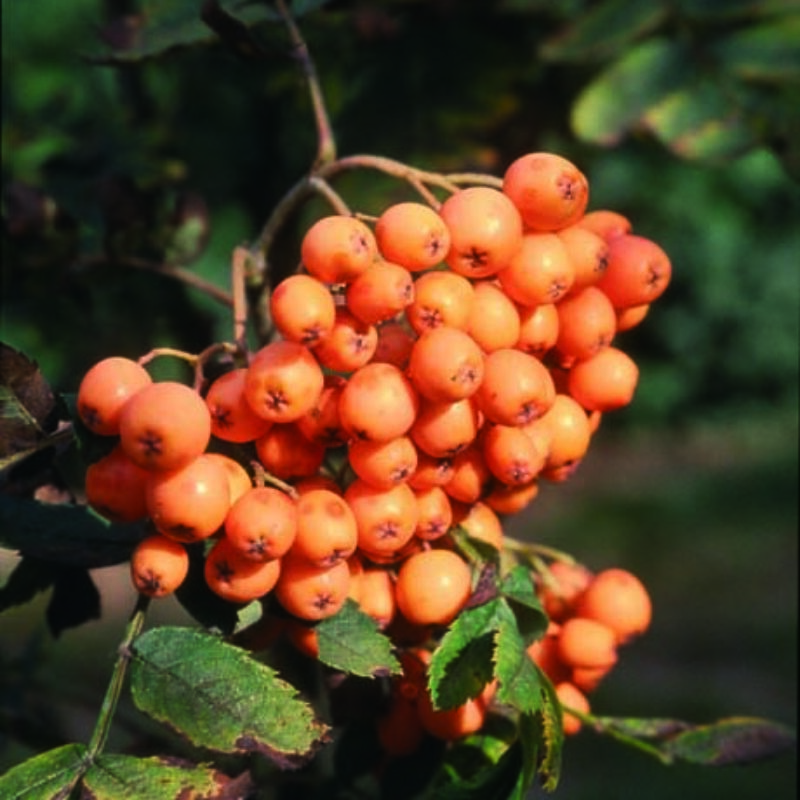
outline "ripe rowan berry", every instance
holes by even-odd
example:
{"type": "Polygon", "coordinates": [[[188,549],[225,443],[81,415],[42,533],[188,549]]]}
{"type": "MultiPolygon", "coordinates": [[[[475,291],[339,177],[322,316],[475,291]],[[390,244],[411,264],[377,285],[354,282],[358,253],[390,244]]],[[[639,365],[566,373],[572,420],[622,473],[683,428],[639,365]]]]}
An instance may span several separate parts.
{"type": "Polygon", "coordinates": [[[474,299],[466,330],[483,351],[487,353],[498,349],[514,347],[519,340],[521,324],[519,312],[516,305],[506,294],[494,280],[481,280],[474,283],[474,299]]]}
{"type": "Polygon", "coordinates": [[[283,279],[273,289],[270,298],[270,311],[275,327],[286,340],[297,342],[312,347],[328,335],[333,328],[336,312],[334,300],[328,287],[313,276],[304,274],[293,274],[283,279]]]}
{"type": "Polygon", "coordinates": [[[324,377],[321,367],[309,349],[303,344],[282,340],[278,340],[265,345],[253,355],[247,368],[244,391],[246,399],[256,414],[272,422],[285,423],[295,421],[312,409],[318,400],[324,384],[324,377]]]}
{"type": "Polygon", "coordinates": [[[320,620],[332,616],[339,611],[347,600],[350,580],[350,572],[347,561],[342,559],[327,567],[320,567],[300,558],[287,557],[281,560],[281,572],[274,590],[274,595],[283,608],[290,614],[301,619],[312,621],[320,620]]]}
{"type": "Polygon", "coordinates": [[[252,480],[246,469],[239,462],[228,456],[220,453],[210,452],[204,453],[209,459],[218,461],[225,471],[228,478],[230,491],[231,505],[253,486],[252,480]]]}
{"type": "Polygon", "coordinates": [[[181,543],[160,534],[153,534],[140,541],[135,547],[130,559],[130,571],[132,582],[137,591],[151,597],[163,597],[172,593],[179,588],[187,576],[189,567],[189,557],[185,548],[181,543]]]}
{"type": "Polygon", "coordinates": [[[378,340],[375,352],[371,360],[376,363],[388,363],[401,369],[406,369],[411,350],[416,337],[407,327],[404,323],[396,320],[390,320],[379,324],[378,329],[378,340]]]}
{"type": "Polygon", "coordinates": [[[526,649],[528,656],[550,680],[554,684],[570,679],[574,671],[561,661],[558,651],[558,636],[560,632],[560,625],[551,621],[544,636],[531,643],[526,649]]]}
{"type": "Polygon", "coordinates": [[[414,301],[405,309],[406,318],[413,329],[418,334],[430,329],[444,325],[463,330],[467,328],[474,299],[473,284],[466,278],[449,270],[434,270],[420,275],[415,279],[414,301]]]}
{"type": "Polygon", "coordinates": [[[529,482],[517,485],[510,485],[495,481],[489,485],[483,496],[483,501],[498,514],[509,515],[516,514],[528,507],[539,494],[539,482],[536,478],[529,482]]]}
{"type": "Polygon", "coordinates": [[[407,372],[409,378],[421,396],[435,402],[453,402],[468,397],[476,392],[483,378],[484,370],[484,355],[480,347],[467,332],[446,326],[439,326],[422,333],[412,347],[407,372]]]}
{"type": "Polygon", "coordinates": [[[448,266],[455,272],[471,279],[486,277],[495,274],[509,261],[520,245],[522,237],[522,221],[519,212],[511,200],[499,190],[485,186],[473,186],[460,190],[449,196],[441,205],[439,213],[450,231],[451,245],[445,260],[448,266]]]}
{"type": "Polygon", "coordinates": [[[428,455],[422,448],[418,448],[418,456],[417,467],[414,473],[409,479],[408,483],[414,489],[425,489],[434,486],[444,486],[452,476],[452,463],[450,458],[439,458],[428,455]]]}
{"type": "Polygon", "coordinates": [[[621,332],[629,330],[639,325],[648,314],[650,307],[650,303],[646,303],[638,305],[624,308],[615,309],[617,322],[616,326],[617,332],[621,332]]]}
{"type": "Polygon", "coordinates": [[[113,436],[119,433],[121,411],[129,399],[141,389],[151,384],[153,380],[146,369],[137,362],[120,356],[112,356],[95,363],[84,375],[78,387],[76,408],[79,417],[87,428],[97,435],[113,436]]]}
{"type": "Polygon", "coordinates": [[[455,500],[464,503],[475,503],[481,498],[491,482],[492,474],[487,465],[483,456],[482,450],[477,444],[473,443],[456,454],[451,460],[452,476],[443,487],[448,495],[455,500]]]}
{"type": "Polygon", "coordinates": [[[464,606],[471,593],[472,574],[469,565],[455,551],[443,549],[429,549],[415,553],[402,562],[398,570],[395,591],[398,607],[404,618],[416,625],[448,625],[464,606]]]}
{"type": "Polygon", "coordinates": [[[410,435],[415,445],[428,456],[435,459],[451,458],[469,446],[476,438],[481,425],[481,415],[473,398],[466,398],[455,402],[440,402],[422,401],[419,412],[410,430],[410,435]]]}
{"type": "Polygon", "coordinates": [[[617,642],[615,632],[608,626],[596,620],[573,615],[562,622],[558,638],[558,651],[560,659],[569,667],[604,667],[614,664],[617,660],[617,642]]]}
{"type": "Polygon", "coordinates": [[[380,251],[385,259],[403,266],[411,271],[420,271],[433,267],[442,262],[450,247],[450,234],[446,224],[433,208],[417,202],[400,202],[387,207],[375,222],[374,234],[380,251]]]}
{"type": "Polygon", "coordinates": [[[318,220],[306,230],[301,243],[301,255],[302,263],[310,274],[323,282],[333,284],[350,282],[367,269],[378,256],[377,244],[372,229],[365,223],[357,218],[344,215],[331,215],[318,220]]]}
{"type": "Polygon", "coordinates": [[[559,321],[556,348],[560,356],[569,360],[581,360],[589,358],[611,343],[617,330],[617,317],[613,306],[605,293],[595,286],[588,286],[563,299],[556,305],[559,321]]]}
{"type": "Polygon", "coordinates": [[[245,397],[244,391],[247,368],[237,368],[224,373],[213,381],[204,397],[211,416],[211,432],[215,437],[224,441],[239,443],[250,442],[267,432],[272,423],[255,413],[245,397]]]}
{"type": "Polygon", "coordinates": [[[215,593],[231,603],[244,604],[264,596],[273,590],[283,567],[284,558],[277,558],[265,561],[256,561],[249,558],[231,543],[224,535],[216,541],[207,554],[204,563],[204,577],[207,585],[215,593]]]}
{"type": "Polygon", "coordinates": [[[559,320],[556,304],[546,303],[534,307],[524,306],[519,308],[520,320],[520,335],[514,347],[540,359],[554,347],[557,341],[559,320]]]}
{"type": "Polygon", "coordinates": [[[174,470],[186,465],[205,451],[211,436],[211,415],[203,398],[189,386],[173,381],[164,381],[148,384],[129,399],[122,409],[119,420],[120,443],[127,456],[138,465],[149,470],[174,470]]]}
{"type": "Polygon", "coordinates": [[[328,448],[337,447],[346,443],[350,437],[341,424],[339,412],[339,399],[347,381],[343,376],[331,374],[324,375],[323,388],[314,406],[296,421],[297,428],[309,442],[328,448]]]}
{"type": "Polygon", "coordinates": [[[232,504],[224,520],[225,535],[236,549],[242,552],[246,557],[256,561],[263,561],[279,558],[288,552],[294,541],[297,528],[297,510],[295,501],[283,492],[275,488],[266,486],[253,486],[232,504]]]}
{"type": "Polygon", "coordinates": [[[396,611],[396,602],[393,577],[388,569],[370,566],[364,569],[358,579],[359,585],[359,598],[358,603],[362,611],[373,619],[380,630],[386,629],[393,619],[396,611]]]}
{"type": "Polygon", "coordinates": [[[428,541],[438,539],[445,535],[449,530],[453,520],[453,512],[450,500],[445,491],[439,485],[424,489],[415,489],[414,494],[417,502],[418,518],[415,534],[419,539],[428,541]]]}
{"type": "Polygon", "coordinates": [[[549,565],[546,576],[540,576],[537,581],[537,594],[548,617],[553,621],[559,623],[576,614],[577,603],[581,595],[592,579],[593,575],[589,568],[578,562],[572,563],[565,561],[555,561],[549,565]]]}
{"type": "Polygon", "coordinates": [[[670,260],[666,253],[657,243],[645,237],[632,234],[627,234],[612,239],[609,243],[608,267],[596,285],[608,296],[615,308],[622,308],[652,303],[665,291],[671,279],[672,268],[670,260]]]}
{"type": "Polygon", "coordinates": [[[375,442],[367,440],[356,440],[350,443],[348,450],[349,463],[356,475],[371,485],[380,489],[389,488],[397,484],[407,482],[416,469],[418,461],[418,451],[409,436],[401,436],[386,442],[375,442]]]}
{"type": "Polygon", "coordinates": [[[496,689],[495,682],[490,682],[476,698],[471,698],[458,706],[447,709],[435,709],[429,692],[425,691],[421,693],[418,700],[417,709],[421,724],[426,731],[437,738],[447,741],[452,741],[460,739],[477,732],[483,727],[488,709],[496,689]]]}
{"type": "Polygon", "coordinates": [[[339,308],[336,312],[332,330],[313,347],[313,353],[322,366],[334,371],[347,373],[355,370],[369,362],[374,355],[378,342],[378,332],[375,326],[362,322],[345,308],[339,308]]]}
{"type": "Polygon", "coordinates": [[[575,223],[599,235],[607,241],[618,236],[631,233],[632,227],[630,220],[619,212],[607,209],[598,209],[586,213],[575,223]]]}
{"type": "Polygon", "coordinates": [[[535,437],[532,427],[539,426],[546,428],[545,438],[547,443],[545,469],[564,467],[580,461],[588,451],[592,434],[589,419],[583,407],[570,395],[558,393],[551,408],[538,420],[524,430],[535,437]]]}
{"type": "Polygon", "coordinates": [[[478,501],[472,504],[452,503],[453,511],[453,525],[463,528],[469,536],[494,546],[498,551],[502,550],[504,535],[502,524],[497,514],[489,505],[482,501],[478,501]]]}
{"type": "Polygon", "coordinates": [[[532,152],[519,157],[508,166],[503,177],[503,191],[518,209],[526,226],[532,230],[555,231],[574,223],[584,214],[589,198],[589,184],[586,177],[577,166],[564,157],[548,152],[532,152]]]}
{"type": "Polygon", "coordinates": [[[84,487],[87,504],[98,513],[112,522],[131,522],[144,518],[148,514],[145,497],[145,485],[150,472],[133,463],[118,443],[110,452],[87,467],[84,487]]]}
{"type": "Polygon", "coordinates": [[[319,442],[312,442],[304,436],[296,423],[273,424],[266,433],[255,441],[254,446],[260,462],[269,473],[283,480],[289,480],[313,476],[321,466],[326,452],[326,446],[319,442]]]}
{"type": "Polygon", "coordinates": [[[638,366],[628,354],[612,345],[604,348],[593,357],[576,363],[569,371],[567,382],[568,393],[586,410],[605,412],[623,408],[632,401],[638,381],[639,373],[638,366]]]}
{"type": "Polygon", "coordinates": [[[292,557],[296,560],[303,560],[318,567],[327,567],[350,558],[355,551],[358,543],[357,519],[351,507],[341,495],[326,488],[307,490],[296,501],[297,522],[295,538],[291,550],[292,557]]]}
{"type": "Polygon", "coordinates": [[[569,226],[556,233],[564,245],[573,267],[574,277],[571,292],[577,291],[583,288],[597,283],[607,268],[609,255],[609,248],[606,240],[599,235],[578,223],[569,226]]]}
{"type": "Polygon", "coordinates": [[[534,480],[545,464],[546,453],[538,448],[532,438],[528,436],[521,427],[493,424],[484,429],[480,443],[485,462],[492,474],[503,484],[513,486],[527,484],[534,480]]]}
{"type": "Polygon", "coordinates": [[[497,275],[502,288],[511,299],[524,306],[533,306],[560,301],[572,288],[575,278],[575,269],[563,242],[555,233],[525,233],[520,245],[497,275]]]}
{"type": "Polygon", "coordinates": [[[417,415],[419,404],[418,394],[408,378],[398,367],[387,363],[370,363],[352,373],[340,394],[338,407],[340,423],[346,432],[352,437],[374,441],[388,441],[404,435],[409,431],[417,415]]]}
{"type": "Polygon", "coordinates": [[[145,489],[148,512],[157,530],[175,540],[188,543],[208,538],[220,529],[230,508],[230,485],[227,473],[218,460],[209,457],[205,452],[180,469],[150,473],[145,489]]]}
{"type": "Polygon", "coordinates": [[[652,615],[652,604],[650,596],[640,579],[629,571],[621,568],[610,568],[598,572],[584,590],[578,602],[576,613],[604,624],[615,632],[618,643],[622,644],[643,633],[650,626],[652,615]]]}
{"type": "Polygon", "coordinates": [[[586,714],[590,713],[590,703],[587,697],[579,688],[569,681],[563,681],[555,686],[555,692],[562,706],[562,722],[564,734],[570,736],[577,734],[582,727],[582,721],[574,714],[570,713],[570,709],[586,714]]]}
{"type": "Polygon", "coordinates": [[[376,324],[390,319],[406,309],[414,301],[414,282],[410,271],[396,263],[385,261],[376,261],[348,285],[345,294],[346,307],[355,317],[367,324],[376,324]]]}

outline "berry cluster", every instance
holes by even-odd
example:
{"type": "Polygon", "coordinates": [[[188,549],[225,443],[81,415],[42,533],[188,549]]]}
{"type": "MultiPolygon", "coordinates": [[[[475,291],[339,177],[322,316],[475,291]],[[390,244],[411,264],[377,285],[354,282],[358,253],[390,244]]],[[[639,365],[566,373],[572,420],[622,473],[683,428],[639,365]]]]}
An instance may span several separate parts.
{"type": "MultiPolygon", "coordinates": [[[[307,229],[301,244],[302,270],[275,285],[270,298],[271,318],[278,336],[199,391],[176,381],[154,381],[140,363],[114,356],[91,367],[79,387],[77,413],[91,432],[120,439],[110,454],[90,465],[86,478],[87,502],[113,520],[151,519],[154,532],[135,549],[130,566],[137,590],[156,597],[175,591],[188,572],[187,544],[206,541],[205,578],[212,591],[238,604],[270,594],[296,623],[294,641],[314,652],[312,623],[336,613],[350,596],[387,631],[446,625],[457,615],[471,594],[473,573],[448,534],[456,526],[502,550],[501,515],[518,512],[536,497],[540,480],[566,480],[583,458],[602,415],[630,403],[639,377],[636,364],[616,343],[616,334],[637,325],[670,281],[670,260],[655,242],[633,233],[626,217],[607,209],[588,212],[588,181],[573,163],[552,153],[530,153],[510,164],[500,186],[472,185],[453,192],[437,208],[418,202],[396,202],[374,220],[338,213],[320,219],[307,229]],[[263,479],[254,481],[241,463],[208,448],[215,440],[250,447],[263,479]]],[[[591,617],[579,614],[571,621],[559,621],[559,652],[568,650],[569,627],[591,617]]],[[[601,665],[569,662],[574,689],[587,687],[577,670],[601,665]]]]}

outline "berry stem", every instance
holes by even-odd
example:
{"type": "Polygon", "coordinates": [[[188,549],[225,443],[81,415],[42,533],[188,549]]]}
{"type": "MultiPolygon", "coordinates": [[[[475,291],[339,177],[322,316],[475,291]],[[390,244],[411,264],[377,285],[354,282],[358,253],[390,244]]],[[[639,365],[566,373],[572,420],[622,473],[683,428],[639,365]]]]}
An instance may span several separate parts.
{"type": "Polygon", "coordinates": [[[255,485],[260,486],[271,485],[279,489],[289,495],[292,499],[296,500],[299,496],[297,491],[294,487],[277,477],[268,472],[259,461],[254,460],[250,462],[255,475],[255,485]]]}
{"type": "Polygon", "coordinates": [[[118,650],[118,656],[98,717],[91,739],[88,745],[86,759],[88,764],[102,751],[109,733],[113,716],[119,700],[129,664],[132,657],[131,645],[142,629],[150,600],[147,595],[140,594],[137,599],[135,607],[127,625],[124,638],[118,650]]]}
{"type": "Polygon", "coordinates": [[[573,566],[576,562],[575,558],[570,554],[564,551],[542,544],[521,541],[512,537],[506,536],[504,539],[504,546],[509,550],[518,553],[524,557],[531,559],[538,557],[540,562],[542,558],[547,558],[551,560],[562,561],[573,566]]]}
{"type": "Polygon", "coordinates": [[[238,344],[226,342],[219,342],[211,345],[196,355],[176,349],[168,347],[155,348],[137,360],[143,366],[158,357],[171,356],[185,361],[194,369],[194,388],[199,391],[204,381],[204,366],[210,360],[212,356],[219,352],[227,354],[234,355],[242,351],[238,344]]]}

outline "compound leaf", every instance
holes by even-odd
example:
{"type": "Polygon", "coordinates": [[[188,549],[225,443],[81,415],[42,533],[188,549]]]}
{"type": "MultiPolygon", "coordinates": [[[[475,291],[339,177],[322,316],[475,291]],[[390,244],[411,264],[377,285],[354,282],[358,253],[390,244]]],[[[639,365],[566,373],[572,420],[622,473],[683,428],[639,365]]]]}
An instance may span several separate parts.
{"type": "Polygon", "coordinates": [[[134,701],[141,710],[183,734],[195,745],[220,752],[239,754],[257,752],[270,758],[283,768],[296,768],[310,758],[326,737],[327,727],[315,717],[313,709],[299,698],[296,689],[279,678],[273,669],[256,661],[246,652],[206,632],[181,627],[163,626],[142,634],[132,644],[131,690],[134,701]]]}
{"type": "Polygon", "coordinates": [[[84,759],[87,748],[83,745],[73,743],[47,751],[31,758],[12,768],[0,777],[0,796],[6,800],[49,800],[63,793],[76,783],[84,767],[84,759]]]}
{"type": "Polygon", "coordinates": [[[334,668],[348,673],[365,677],[387,676],[401,672],[400,664],[393,653],[391,640],[380,632],[375,621],[361,610],[354,601],[348,600],[338,613],[318,623],[315,628],[319,646],[319,660],[334,668]]]}

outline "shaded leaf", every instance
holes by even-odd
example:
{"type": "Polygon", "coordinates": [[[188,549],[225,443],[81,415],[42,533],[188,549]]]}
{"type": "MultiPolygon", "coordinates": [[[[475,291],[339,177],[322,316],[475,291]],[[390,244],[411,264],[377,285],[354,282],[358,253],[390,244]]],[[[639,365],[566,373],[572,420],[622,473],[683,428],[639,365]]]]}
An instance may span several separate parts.
{"type": "Polygon", "coordinates": [[[676,0],[675,4],[681,15],[699,21],[711,21],[719,23],[741,19],[749,19],[767,16],[784,12],[796,8],[796,0],[726,0],[722,2],[718,0],[676,0]]]}
{"type": "Polygon", "coordinates": [[[273,669],[254,660],[244,651],[225,643],[213,635],[188,628],[164,626],[150,630],[136,639],[132,645],[131,690],[134,701],[141,710],[187,737],[194,745],[220,752],[240,754],[256,752],[268,757],[284,768],[298,767],[310,757],[326,737],[326,726],[316,719],[312,708],[299,699],[296,689],[280,679],[273,669]]]}
{"type": "Polygon", "coordinates": [[[0,796],[5,800],[51,800],[74,784],[84,768],[84,758],[86,754],[86,746],[79,744],[69,744],[35,756],[12,768],[0,777],[0,796]]]}
{"type": "MultiPolygon", "coordinates": [[[[521,748],[518,741],[506,749],[502,756],[494,763],[466,777],[462,777],[451,769],[442,777],[438,779],[426,797],[439,800],[509,800],[521,774],[521,748]]],[[[523,795],[517,795],[521,799],[523,795]]]]}
{"type": "Polygon", "coordinates": [[[352,674],[366,677],[387,676],[401,673],[400,663],[392,652],[392,642],[388,637],[381,633],[375,621],[369,615],[365,614],[353,600],[349,599],[338,613],[320,622],[315,626],[319,647],[319,660],[336,669],[352,674]]]}
{"type": "Polygon", "coordinates": [[[199,800],[218,796],[221,789],[230,779],[210,767],[176,759],[148,758],[138,758],[126,755],[100,755],[94,761],[84,776],[82,781],[84,791],[90,793],[92,800],[137,800],[144,797],[187,800],[199,800]]]}
{"type": "Polygon", "coordinates": [[[56,638],[65,630],[95,619],[99,619],[101,615],[100,594],[89,572],[84,568],[68,566],[60,566],[53,582],[53,592],[46,608],[46,620],[51,634],[56,638]]]}
{"type": "Polygon", "coordinates": [[[575,135],[587,141],[608,146],[619,143],[634,127],[638,126],[645,113],[682,86],[693,72],[688,46],[659,36],[629,50],[604,70],[579,93],[572,108],[571,122],[575,135]]]}
{"type": "Polygon", "coordinates": [[[606,0],[589,8],[585,13],[578,15],[559,33],[545,41],[540,51],[541,58],[554,61],[578,61],[602,58],[614,55],[635,40],[654,30],[667,18],[669,11],[667,4],[650,0],[606,0]]]}
{"type": "Polygon", "coordinates": [[[518,629],[526,646],[543,635],[548,627],[549,620],[536,593],[533,579],[529,570],[524,565],[517,565],[504,576],[500,586],[500,591],[505,598],[513,612],[516,619],[518,629]]]}
{"type": "Polygon", "coordinates": [[[528,743],[527,748],[531,748],[531,742],[537,742],[540,749],[535,753],[528,753],[526,758],[537,758],[537,775],[540,783],[546,791],[555,791],[560,779],[562,750],[564,741],[562,715],[562,708],[552,683],[545,673],[538,669],[541,688],[541,705],[536,715],[530,721],[524,715],[520,721],[520,734],[528,743]],[[534,729],[526,728],[529,723],[534,729]]]}
{"type": "Polygon", "coordinates": [[[45,503],[4,494],[0,499],[0,545],[46,561],[90,568],[109,566],[127,561],[136,543],[146,534],[142,524],[110,524],[84,506],[45,503]]]}
{"type": "Polygon", "coordinates": [[[29,557],[21,559],[14,567],[0,590],[0,612],[12,607],[26,603],[33,599],[39,593],[45,591],[52,586],[59,569],[53,564],[29,557]]]}
{"type": "Polygon", "coordinates": [[[454,541],[459,551],[471,562],[475,564],[486,564],[495,565],[499,564],[500,553],[496,547],[489,543],[471,535],[462,526],[455,526],[450,530],[449,534],[454,541]]]}

